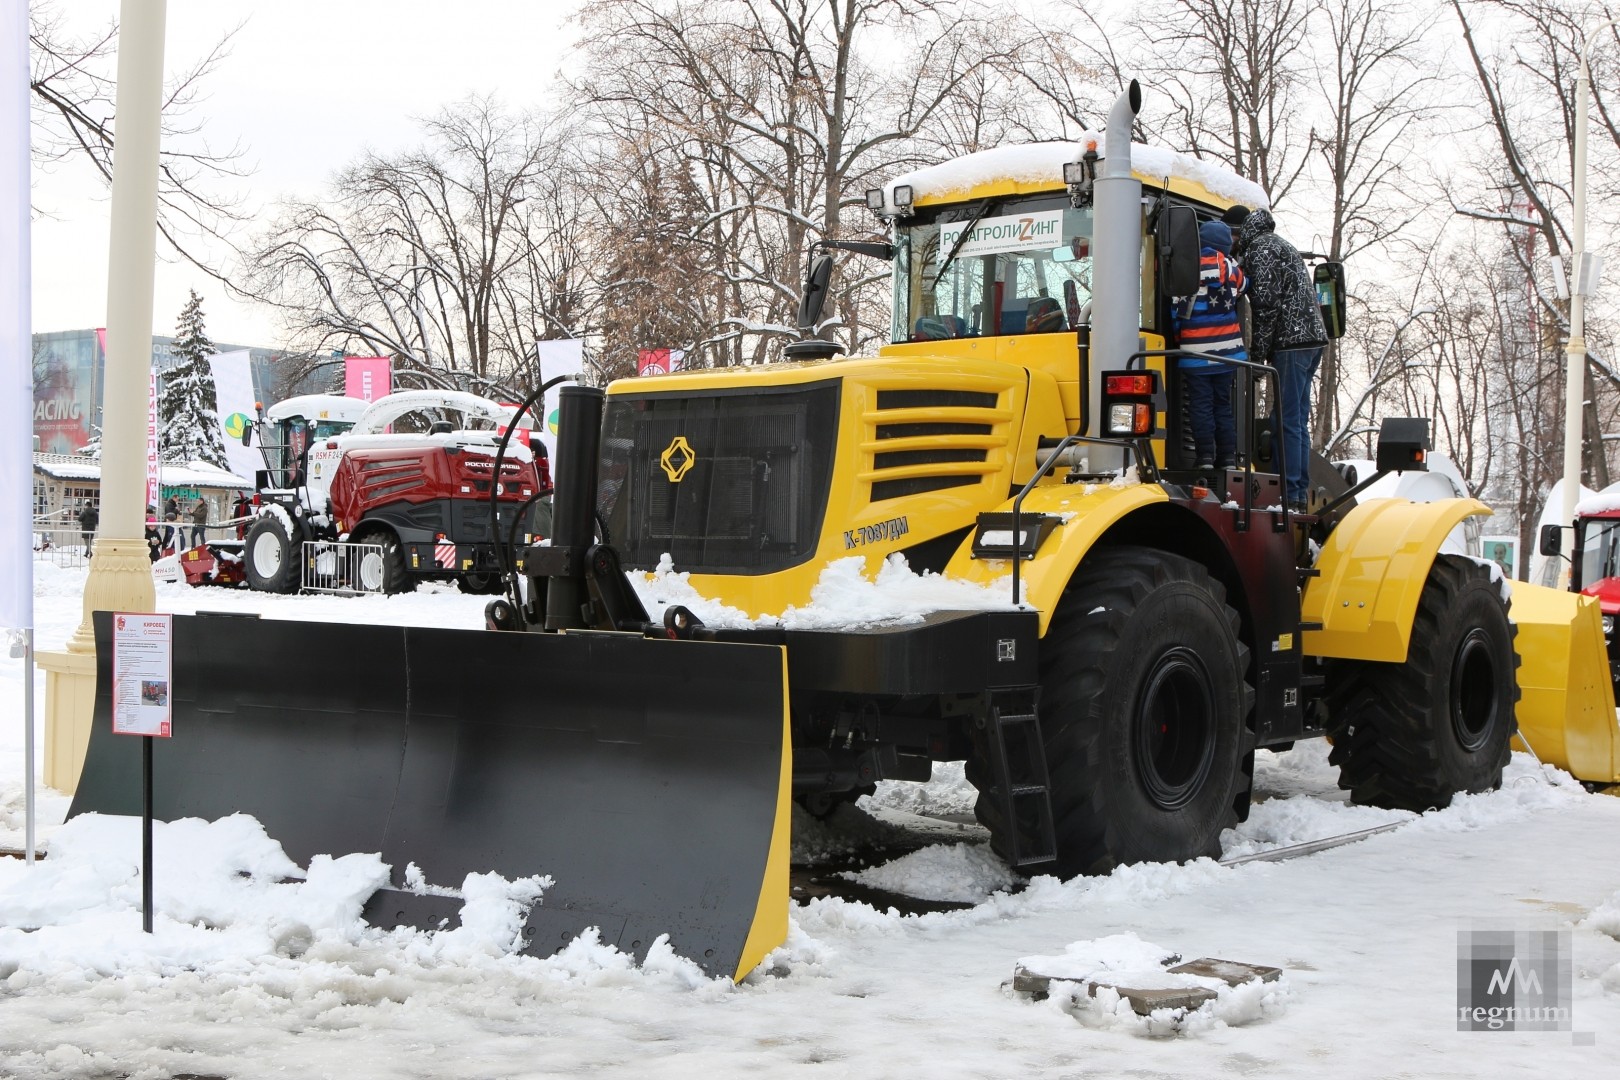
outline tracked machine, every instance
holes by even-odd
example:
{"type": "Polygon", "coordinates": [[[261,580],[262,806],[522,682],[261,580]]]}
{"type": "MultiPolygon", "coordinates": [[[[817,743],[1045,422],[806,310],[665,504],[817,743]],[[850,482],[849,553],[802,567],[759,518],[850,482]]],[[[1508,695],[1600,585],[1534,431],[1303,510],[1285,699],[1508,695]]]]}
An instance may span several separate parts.
{"type": "MultiPolygon", "coordinates": [[[[1215,475],[1196,469],[1185,445],[1169,303],[1197,287],[1197,223],[1265,193],[1205,162],[1130,143],[1136,84],[1113,105],[1106,134],[1079,143],[999,149],[897,179],[868,197],[890,239],[822,245],[893,262],[894,340],[870,357],[845,358],[813,337],[790,347],[785,362],[563,391],[552,542],[516,551],[487,632],[333,626],[205,617],[178,620],[175,738],[160,748],[160,814],[254,812],[292,853],[381,849],[398,877],[370,906],[377,921],[437,925],[455,906],[406,882],[407,863],[441,886],[473,870],[554,877],[525,929],[532,951],[547,953],[587,925],[634,953],[662,934],[708,970],[740,978],[786,933],[789,800],[819,813],[885,779],[926,780],[934,762],[964,760],[996,852],[1026,873],[1097,874],[1127,863],[1218,855],[1222,832],[1247,814],[1255,752],[1327,734],[1344,785],[1358,801],[1420,810],[1499,785],[1514,734],[1592,783],[1615,778],[1616,722],[1594,601],[1492,580],[1487,565],[1438,550],[1458,521],[1490,512],[1476,500],[1362,502],[1325,462],[1307,514],[1286,507],[1280,445],[1262,419],[1276,388],[1269,367],[1241,366],[1240,461],[1215,475]],[[1003,600],[908,621],[820,630],[788,629],[770,617],[807,604],[830,563],[856,557],[870,573],[899,555],[913,571],[981,585],[1003,600]],[[685,607],[650,614],[629,579],[669,560],[703,596],[750,615],[747,625],[706,625],[685,607]],[[297,685],[254,686],[256,672],[303,665],[297,685]]],[[[134,754],[97,728],[75,809],[134,809],[134,754]]],[[[1386,421],[1377,474],[1424,467],[1426,421],[1386,421]]],[[[800,323],[813,328],[832,268],[829,255],[812,261],[800,323]]]]}

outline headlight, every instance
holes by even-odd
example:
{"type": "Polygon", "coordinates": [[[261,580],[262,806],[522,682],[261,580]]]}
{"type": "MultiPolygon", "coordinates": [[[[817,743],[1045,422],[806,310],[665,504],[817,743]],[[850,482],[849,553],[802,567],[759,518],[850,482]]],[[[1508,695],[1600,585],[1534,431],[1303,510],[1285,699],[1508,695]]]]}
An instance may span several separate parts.
{"type": "Polygon", "coordinates": [[[1615,616],[1611,615],[1602,615],[1602,626],[1603,632],[1606,638],[1612,636],[1615,623],[1615,616]]]}

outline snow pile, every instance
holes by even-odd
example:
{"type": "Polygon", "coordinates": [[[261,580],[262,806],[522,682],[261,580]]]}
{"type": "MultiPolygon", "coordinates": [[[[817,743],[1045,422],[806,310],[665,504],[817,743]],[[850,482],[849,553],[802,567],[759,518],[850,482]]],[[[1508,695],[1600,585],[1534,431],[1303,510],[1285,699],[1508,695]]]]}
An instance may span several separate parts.
{"type": "Polygon", "coordinates": [[[191,818],[154,826],[154,933],[141,934],[140,823],[136,818],[91,815],[67,821],[53,836],[50,857],[31,868],[16,860],[0,860],[0,977],[23,971],[50,974],[82,970],[106,976],[142,972],[166,974],[210,965],[296,955],[321,938],[355,941],[366,929],[360,913],[365,900],[387,880],[388,870],[376,855],[316,856],[306,873],[291,861],[255,820],[239,814],[210,823],[191,818]]]}
{"type": "MultiPolygon", "coordinates": [[[[1578,924],[1578,928],[1598,932],[1620,942],[1620,891],[1616,893],[1594,910],[1578,924]]],[[[1600,985],[1609,993],[1620,994],[1620,963],[1615,963],[1599,976],[1600,985]]]]}
{"type": "Polygon", "coordinates": [[[978,791],[965,777],[965,767],[963,762],[935,762],[930,780],[924,783],[908,781],[879,781],[873,794],[863,798],[862,804],[922,815],[973,815],[978,791]]]}
{"type": "Polygon", "coordinates": [[[1248,820],[1222,834],[1222,859],[1230,859],[1367,829],[1394,822],[1411,820],[1419,816],[1411,812],[1325,801],[1312,795],[1302,795],[1270,799],[1252,806],[1248,820]]]}
{"type": "Polygon", "coordinates": [[[1267,984],[1255,979],[1234,988],[1221,979],[1167,971],[1181,959],[1166,949],[1139,939],[1135,933],[1129,932],[1069,944],[1060,955],[1024,957],[1017,965],[1054,979],[1048,1000],[1089,1027],[1152,1037],[1197,1033],[1279,1016],[1284,1010],[1287,990],[1282,982],[1267,984]],[[1142,1017],[1114,987],[1140,990],[1208,989],[1217,996],[1196,1008],[1157,1009],[1142,1017]],[[1088,987],[1089,982],[1109,984],[1088,987]]]}
{"type": "Polygon", "coordinates": [[[908,854],[871,870],[843,872],[840,876],[867,886],[925,900],[978,903],[1017,884],[1021,879],[984,845],[957,843],[950,845],[936,845],[908,854]]]}
{"type": "Polygon", "coordinates": [[[1620,892],[1616,892],[1613,896],[1593,910],[1579,925],[1583,929],[1593,930],[1620,941],[1620,892]]]}
{"type": "Polygon", "coordinates": [[[629,573],[627,577],[654,622],[661,622],[666,608],[677,605],[686,607],[707,625],[720,629],[738,629],[752,627],[754,623],[747,613],[702,596],[689,582],[690,573],[675,571],[671,554],[664,553],[654,571],[648,575],[629,573]]]}
{"type": "Polygon", "coordinates": [[[661,620],[667,606],[684,605],[708,626],[724,629],[780,627],[795,630],[842,628],[922,622],[925,614],[945,610],[998,610],[1012,607],[1010,585],[999,581],[986,585],[948,579],[932,572],[914,573],[902,554],[889,555],[872,579],[867,578],[865,557],[852,555],[826,565],[812,590],[810,604],[756,616],[705,597],[690,583],[690,572],[676,572],[671,556],[665,553],[651,575],[629,574],[629,579],[654,621],[661,620]]]}
{"type": "Polygon", "coordinates": [[[825,567],[811,593],[811,603],[802,608],[790,607],[780,617],[779,624],[787,629],[803,630],[922,622],[927,613],[944,610],[995,610],[1013,607],[1010,584],[999,582],[986,585],[949,579],[931,572],[913,573],[903,555],[893,553],[881,565],[874,579],[867,580],[864,557],[854,556],[834,561],[825,567]]]}

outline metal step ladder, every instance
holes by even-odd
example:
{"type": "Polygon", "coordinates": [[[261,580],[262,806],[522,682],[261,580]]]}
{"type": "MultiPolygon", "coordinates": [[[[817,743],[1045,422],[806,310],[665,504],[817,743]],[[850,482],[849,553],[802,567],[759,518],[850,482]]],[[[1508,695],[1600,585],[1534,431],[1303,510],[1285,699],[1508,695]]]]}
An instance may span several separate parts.
{"type": "Polygon", "coordinates": [[[987,728],[990,761],[995,788],[1008,829],[1011,850],[1004,854],[1014,868],[1051,861],[1056,857],[1055,836],[1047,767],[1035,704],[1031,696],[991,704],[987,728]]]}

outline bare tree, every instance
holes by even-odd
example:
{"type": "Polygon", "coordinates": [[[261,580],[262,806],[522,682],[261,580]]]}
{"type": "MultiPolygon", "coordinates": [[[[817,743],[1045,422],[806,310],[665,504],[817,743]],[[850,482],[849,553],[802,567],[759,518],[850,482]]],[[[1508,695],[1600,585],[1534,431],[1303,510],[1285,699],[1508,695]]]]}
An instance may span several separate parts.
{"type": "MultiPolygon", "coordinates": [[[[71,161],[88,162],[103,183],[110,187],[115,136],[115,100],[116,22],[87,36],[72,29],[65,11],[51,0],[31,0],[30,11],[31,88],[33,107],[31,148],[36,167],[71,161]]],[[[205,55],[168,82],[162,109],[163,122],[158,201],[158,229],[165,240],[177,253],[212,276],[224,280],[194,244],[201,236],[223,241],[225,233],[242,221],[240,198],[221,189],[219,183],[247,176],[240,146],[217,150],[202,137],[203,122],[189,118],[204,82],[226,58],[235,30],[218,41],[205,55]]]]}
{"type": "Polygon", "coordinates": [[[286,203],[251,255],[249,286],[255,296],[282,309],[295,341],[312,350],[338,346],[393,356],[403,384],[512,390],[524,370],[534,339],[585,330],[579,255],[565,248],[580,241],[559,144],[533,116],[510,114],[490,100],[471,100],[424,122],[428,142],[420,149],[393,156],[368,152],[337,176],[330,199],[286,203]]]}
{"type": "MultiPolygon", "coordinates": [[[[793,321],[804,263],[814,240],[868,234],[873,224],[845,215],[880,178],[960,150],[959,142],[992,143],[1006,130],[978,106],[994,63],[1008,56],[979,5],[948,0],[723,0],[696,4],[680,0],[594,0],[578,16],[596,35],[590,72],[577,88],[605,129],[633,132],[647,150],[664,157],[657,171],[667,197],[681,202],[665,240],[671,262],[691,275],[674,307],[692,315],[712,304],[723,320],[680,340],[645,340],[643,346],[682,346],[705,363],[751,363],[766,358],[772,345],[797,333],[793,321]]],[[[872,275],[856,267],[835,280],[827,329],[854,349],[888,333],[884,298],[872,275]]],[[[616,216],[633,219],[649,202],[646,191],[631,184],[636,203],[616,216]]]]}
{"type": "MultiPolygon", "coordinates": [[[[1409,191],[1416,140],[1436,111],[1438,80],[1425,52],[1423,23],[1406,4],[1389,0],[1324,0],[1314,19],[1319,55],[1317,68],[1322,98],[1320,120],[1310,128],[1312,188],[1325,192],[1330,210],[1324,255],[1345,263],[1351,276],[1359,269],[1355,257],[1410,229],[1426,207],[1409,191]]],[[[1321,407],[1313,414],[1314,442],[1321,446],[1338,425],[1340,344],[1330,343],[1319,370],[1321,407]]],[[[1374,273],[1388,263],[1374,249],[1374,260],[1361,260],[1374,273]]]]}
{"type": "MultiPolygon", "coordinates": [[[[1564,362],[1559,340],[1568,333],[1568,306],[1546,289],[1548,256],[1567,257],[1571,249],[1572,150],[1576,103],[1571,92],[1588,21],[1620,16],[1610,4],[1574,11],[1547,0],[1449,0],[1461,30],[1466,62],[1484,105],[1495,149],[1453,181],[1452,198],[1459,212],[1499,232],[1514,269],[1512,293],[1523,298],[1518,320],[1535,344],[1535,369],[1519,375],[1538,387],[1554,378],[1564,362]],[[1476,30],[1488,22],[1492,32],[1483,42],[1476,30]]],[[[1591,52],[1594,127],[1589,166],[1588,250],[1602,250],[1620,225],[1612,207],[1620,190],[1620,124],[1612,89],[1620,69],[1620,37],[1610,27],[1591,52]]],[[[1607,357],[1604,311],[1588,310],[1589,361],[1583,480],[1603,487],[1611,473],[1608,455],[1601,436],[1620,410],[1620,374],[1607,357]]],[[[1552,397],[1538,424],[1526,431],[1525,466],[1558,461],[1563,424],[1561,395],[1552,397]]],[[[1540,498],[1562,469],[1556,465],[1541,477],[1541,491],[1518,506],[1522,521],[1534,522],[1540,498]]]]}

